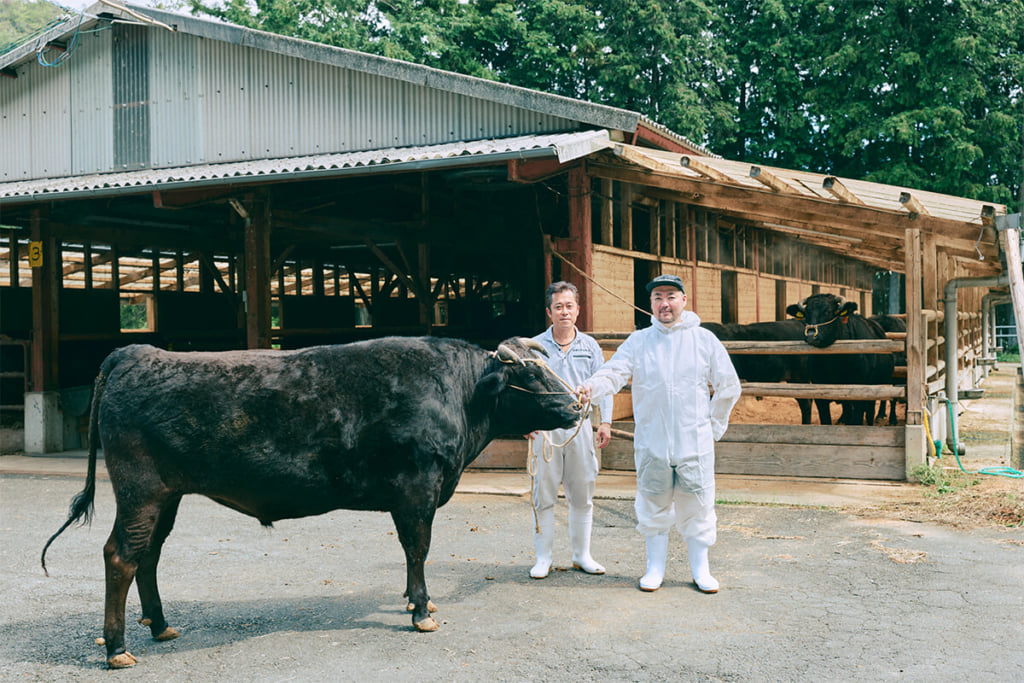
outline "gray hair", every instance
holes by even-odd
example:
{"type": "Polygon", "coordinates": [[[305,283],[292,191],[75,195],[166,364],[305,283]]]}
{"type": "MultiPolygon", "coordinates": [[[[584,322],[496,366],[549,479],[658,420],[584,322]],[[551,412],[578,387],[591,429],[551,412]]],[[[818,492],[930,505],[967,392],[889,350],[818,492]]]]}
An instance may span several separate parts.
{"type": "Polygon", "coordinates": [[[546,308],[550,308],[552,304],[552,299],[555,294],[568,291],[573,293],[578,305],[579,302],[579,295],[577,287],[573,284],[565,281],[559,281],[551,284],[546,291],[545,300],[546,308]]]}

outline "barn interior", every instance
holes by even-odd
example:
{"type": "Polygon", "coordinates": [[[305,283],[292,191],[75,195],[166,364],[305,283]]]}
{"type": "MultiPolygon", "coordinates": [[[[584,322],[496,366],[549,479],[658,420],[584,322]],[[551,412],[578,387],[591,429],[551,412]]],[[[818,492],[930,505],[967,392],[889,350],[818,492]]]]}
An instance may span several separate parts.
{"type": "MultiPolygon", "coordinates": [[[[536,334],[546,326],[542,292],[553,279],[572,280],[582,292],[581,328],[600,337],[609,355],[626,332],[646,323],[644,283],[660,273],[677,273],[686,283],[691,306],[705,321],[747,323],[784,319],[786,306],[814,293],[832,292],[858,302],[860,313],[871,315],[873,275],[885,270],[905,274],[907,379],[901,395],[908,403],[905,424],[898,427],[791,429],[732,431],[735,441],[721,445],[720,468],[747,473],[903,479],[928,450],[922,424],[927,401],[947,389],[944,287],[959,281],[956,381],[973,387],[989,358],[984,296],[1009,291],[1017,232],[1000,224],[1007,207],[902,188],[726,160],[632,112],[623,112],[405,65],[383,67],[368,55],[324,58],[321,51],[303,53],[288,40],[233,26],[229,35],[206,22],[137,6],[131,11],[176,28],[174,33],[105,7],[95,10],[96,26],[111,25],[112,41],[94,49],[117,51],[117,37],[149,51],[144,69],[155,91],[157,55],[178,51],[175,41],[194,38],[255,47],[240,60],[303,60],[333,72],[360,72],[382,83],[415,83],[421,102],[449,85],[477,104],[499,107],[499,131],[527,110],[544,122],[514,135],[427,140],[423,149],[368,144],[328,150],[335,158],[287,155],[281,150],[215,164],[160,162],[153,157],[55,176],[29,151],[8,148],[0,191],[0,399],[5,420],[26,423],[26,451],[47,452],[81,445],[90,384],[103,357],[115,347],[139,341],[177,350],[299,347],[397,334],[453,335],[491,347],[507,336],[536,334]],[[837,445],[843,460],[820,454],[837,445]],[[432,88],[423,79],[449,79],[432,88]]],[[[44,137],[40,105],[27,96],[46,85],[48,74],[25,48],[0,59],[0,109],[38,120],[21,128],[5,122],[4,139],[44,137]]],[[[111,157],[131,161],[133,130],[114,120],[111,157]]],[[[427,137],[430,125],[406,108],[416,140],[427,137]]],[[[463,130],[477,112],[467,105],[449,127],[463,130]]],[[[756,387],[759,396],[792,396],[793,387],[756,387]]],[[[480,461],[505,467],[511,461],[496,447],[480,461]]],[[[616,400],[616,421],[629,420],[629,397],[616,400]]],[[[608,452],[605,465],[629,467],[627,454],[608,452]]],[[[70,23],[47,38],[55,42],[75,29],[70,23]]],[[[828,395],[849,395],[851,389],[816,387],[828,395]]],[[[368,119],[388,117],[366,106],[368,119]]],[[[384,96],[381,107],[399,106],[384,96]]]]}

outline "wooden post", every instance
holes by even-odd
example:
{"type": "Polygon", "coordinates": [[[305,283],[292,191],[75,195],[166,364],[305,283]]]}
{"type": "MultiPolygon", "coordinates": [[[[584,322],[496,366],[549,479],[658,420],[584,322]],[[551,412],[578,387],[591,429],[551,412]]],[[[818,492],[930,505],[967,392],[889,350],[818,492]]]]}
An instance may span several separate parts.
{"type": "Polygon", "coordinates": [[[619,207],[620,221],[620,242],[619,247],[628,250],[633,250],[632,229],[632,185],[626,182],[619,182],[620,194],[620,203],[619,207]]]}
{"type": "MultiPolygon", "coordinates": [[[[1024,275],[1022,275],[1022,264],[1020,250],[1020,234],[1017,229],[1007,229],[1002,232],[1003,238],[1003,248],[1006,255],[1007,271],[1009,275],[1011,296],[1016,324],[1015,325],[1019,349],[1024,349],[1024,275]]],[[[1024,372],[1024,357],[1021,361],[1022,372],[1024,372]]]]}
{"type": "Polygon", "coordinates": [[[614,246],[614,237],[613,224],[614,220],[613,197],[613,181],[609,179],[600,179],[600,186],[601,197],[600,204],[600,238],[601,244],[609,246],[614,246]]]}
{"type": "Polygon", "coordinates": [[[249,215],[245,220],[245,301],[247,344],[248,349],[264,349],[271,347],[270,269],[271,264],[270,251],[271,209],[269,200],[261,195],[249,206],[249,215]]]}
{"type": "Polygon", "coordinates": [[[33,332],[31,347],[31,361],[32,391],[25,395],[24,446],[27,453],[49,453],[63,450],[63,417],[60,407],[58,362],[59,340],[59,293],[62,275],[62,261],[58,242],[51,229],[47,216],[42,209],[34,209],[31,214],[29,255],[32,273],[32,310],[33,332]]]}
{"type": "MultiPolygon", "coordinates": [[[[569,232],[576,256],[576,266],[589,277],[593,277],[593,251],[591,227],[591,214],[590,179],[584,163],[569,170],[568,177],[569,211],[569,232]]],[[[570,279],[578,288],[580,295],[580,313],[576,325],[582,330],[592,330],[594,321],[593,312],[593,287],[590,280],[573,271],[570,275],[570,279]]]]}
{"type": "Polygon", "coordinates": [[[926,462],[926,438],[923,431],[924,389],[924,371],[922,329],[922,249],[920,228],[908,228],[905,233],[905,300],[907,332],[906,340],[907,376],[906,399],[907,399],[905,453],[906,479],[911,479],[913,469],[926,462]]]}
{"type": "Polygon", "coordinates": [[[41,249],[42,263],[32,268],[32,303],[33,335],[31,348],[33,391],[40,392],[58,389],[59,300],[60,279],[62,268],[57,242],[50,229],[48,221],[42,210],[36,209],[31,213],[30,234],[34,245],[30,245],[30,255],[35,248],[41,249]]]}

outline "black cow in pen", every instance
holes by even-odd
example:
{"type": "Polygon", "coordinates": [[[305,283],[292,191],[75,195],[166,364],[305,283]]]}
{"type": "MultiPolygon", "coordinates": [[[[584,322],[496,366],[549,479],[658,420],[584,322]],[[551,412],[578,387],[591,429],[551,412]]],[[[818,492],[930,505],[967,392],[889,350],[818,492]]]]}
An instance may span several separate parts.
{"type": "MultiPolygon", "coordinates": [[[[804,355],[780,354],[731,354],[730,358],[740,379],[749,382],[809,382],[808,356],[804,355]]],[[[720,341],[796,341],[804,339],[804,325],[795,319],[783,321],[740,324],[701,323],[701,325],[716,335],[720,341]]],[[[800,408],[802,424],[811,424],[811,404],[810,399],[796,399],[800,408]]]]}
{"type": "MultiPolygon", "coordinates": [[[[906,333],[907,329],[905,318],[889,315],[873,315],[868,319],[878,324],[886,333],[906,333]]],[[[892,399],[887,402],[883,400],[879,402],[878,412],[875,419],[885,419],[888,406],[888,424],[893,425],[897,424],[896,407],[898,399],[892,399]]],[[[905,350],[893,354],[895,366],[906,366],[907,360],[905,350]]],[[[899,383],[905,386],[905,378],[899,383]]]]}
{"type": "Polygon", "coordinates": [[[182,496],[197,493],[270,525],[276,520],[317,515],[336,509],[389,511],[406,555],[408,607],[416,630],[437,630],[423,574],[436,509],[451,498],[463,471],[495,436],[570,427],[582,417],[575,395],[530,351],[541,346],[527,339],[508,339],[493,353],[459,340],[431,338],[388,338],[345,345],[316,347],[295,351],[234,351],[218,353],[172,353],[139,344],[114,351],[104,362],[95,384],[90,423],[88,476],[84,490],[73,500],[69,518],[42,550],[43,569],[47,547],[70,523],[90,518],[95,490],[97,441],[101,442],[117,506],[114,528],[104,548],[106,579],[104,634],[110,668],[131,667],[137,660],[126,650],[124,636],[126,595],[133,581],[137,584],[144,622],[158,641],[180,635],[166,621],[155,578],[162,545],[171,531],[182,496]]]}
{"type": "MultiPolygon", "coordinates": [[[[886,339],[885,332],[878,324],[855,313],[857,305],[833,294],[815,294],[801,302],[787,307],[787,313],[804,323],[804,341],[813,346],[824,349],[840,339],[851,340],[886,339]]],[[[827,384],[890,384],[894,365],[892,354],[856,354],[816,355],[809,356],[810,375],[812,382],[827,384]]],[[[852,401],[847,423],[853,425],[872,424],[874,416],[874,401],[852,401]]],[[[827,400],[815,399],[821,424],[832,424],[827,400]]]]}

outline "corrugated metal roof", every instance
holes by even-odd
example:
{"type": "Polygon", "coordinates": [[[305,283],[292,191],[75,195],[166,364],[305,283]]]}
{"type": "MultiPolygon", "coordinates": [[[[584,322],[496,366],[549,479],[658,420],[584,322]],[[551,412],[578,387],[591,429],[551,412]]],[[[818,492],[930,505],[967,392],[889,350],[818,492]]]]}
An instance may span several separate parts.
{"type": "Polygon", "coordinates": [[[292,179],[303,177],[344,175],[348,173],[366,174],[370,169],[389,172],[417,169],[476,164],[487,161],[495,162],[510,158],[556,157],[562,164],[605,147],[609,137],[606,129],[562,134],[522,136],[510,138],[333,154],[329,154],[218,164],[205,164],[166,169],[155,169],[0,183],[0,204],[73,197],[77,195],[124,194],[167,188],[184,184],[194,187],[226,183],[247,183],[272,177],[292,179]]]}

